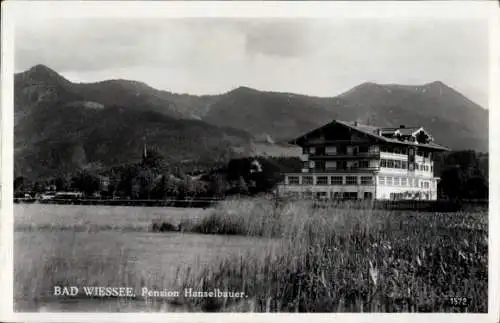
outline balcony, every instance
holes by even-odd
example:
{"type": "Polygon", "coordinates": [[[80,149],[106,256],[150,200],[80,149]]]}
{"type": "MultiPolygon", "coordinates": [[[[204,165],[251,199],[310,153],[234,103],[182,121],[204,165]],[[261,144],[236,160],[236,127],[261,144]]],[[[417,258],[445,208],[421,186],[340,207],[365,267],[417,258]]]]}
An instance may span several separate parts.
{"type": "Polygon", "coordinates": [[[312,160],[316,160],[327,159],[331,160],[336,159],[357,159],[364,158],[379,159],[380,157],[380,153],[378,152],[356,152],[358,153],[349,154],[345,153],[329,154],[317,154],[309,155],[309,159],[312,160]]]}
{"type": "Polygon", "coordinates": [[[370,172],[379,171],[381,167],[362,167],[364,168],[358,167],[354,167],[350,168],[344,168],[340,169],[340,168],[333,169],[333,168],[317,169],[313,169],[309,172],[316,174],[317,173],[357,173],[370,172]]]}

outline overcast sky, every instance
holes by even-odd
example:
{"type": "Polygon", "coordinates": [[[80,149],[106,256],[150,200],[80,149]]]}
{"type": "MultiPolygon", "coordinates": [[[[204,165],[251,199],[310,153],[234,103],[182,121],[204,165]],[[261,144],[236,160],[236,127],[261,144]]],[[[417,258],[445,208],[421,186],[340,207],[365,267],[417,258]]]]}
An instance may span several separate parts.
{"type": "Polygon", "coordinates": [[[208,94],[225,92],[241,85],[267,90],[291,92],[322,96],[334,96],[363,82],[414,84],[422,84],[439,80],[456,89],[487,109],[488,95],[488,24],[486,20],[474,19],[443,20],[438,18],[393,19],[334,19],[293,18],[269,19],[256,18],[124,19],[25,19],[16,25],[15,50],[15,71],[22,71],[36,64],[45,64],[75,82],[88,82],[116,78],[132,79],[145,82],[156,88],[181,93],[208,94]]]}

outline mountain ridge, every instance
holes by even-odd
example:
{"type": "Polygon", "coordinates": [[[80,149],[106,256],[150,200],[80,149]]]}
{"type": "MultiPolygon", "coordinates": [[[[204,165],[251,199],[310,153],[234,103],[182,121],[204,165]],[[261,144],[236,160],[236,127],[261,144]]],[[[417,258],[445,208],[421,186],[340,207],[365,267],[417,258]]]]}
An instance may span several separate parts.
{"type": "MultiPolygon", "coordinates": [[[[293,138],[335,119],[354,120],[383,127],[391,127],[407,124],[423,126],[431,132],[438,143],[454,149],[474,149],[480,151],[488,151],[488,111],[442,82],[436,81],[420,85],[382,84],[366,82],[336,96],[324,97],[276,91],[263,91],[246,86],[241,86],[220,94],[204,95],[181,94],[156,89],[143,82],[123,79],[107,80],[88,83],[74,83],[45,65],[37,65],[25,71],[15,74],[14,96],[16,164],[22,165],[26,159],[29,167],[36,168],[37,158],[54,158],[55,148],[62,139],[57,137],[67,135],[73,140],[66,142],[70,150],[75,150],[77,155],[82,155],[82,150],[91,149],[84,137],[99,133],[92,139],[97,146],[100,138],[110,140],[113,136],[106,134],[107,129],[119,132],[125,137],[120,149],[126,149],[126,141],[134,142],[132,149],[141,149],[133,137],[150,128],[157,132],[153,139],[161,146],[172,143],[171,138],[165,137],[167,128],[172,127],[174,136],[185,137],[183,144],[201,152],[187,155],[191,158],[206,158],[210,147],[223,147],[227,151],[235,147],[246,154],[259,154],[259,150],[252,150],[252,142],[263,142],[270,147],[293,138]],[[69,109],[88,123],[80,123],[64,110],[69,109]],[[140,125],[132,125],[131,114],[144,123],[140,125]],[[97,120],[96,114],[110,119],[97,120]],[[124,127],[130,128],[131,132],[121,132],[124,127]],[[155,115],[141,119],[144,113],[155,115]],[[123,127],[116,123],[120,120],[124,122],[123,127]],[[112,114],[107,108],[115,108],[112,114]],[[96,125],[104,129],[95,130],[96,125]],[[55,128],[49,132],[48,127],[55,128]]],[[[131,159],[130,155],[116,152],[120,163],[131,159]]],[[[163,152],[175,157],[177,151],[163,147],[163,152]]],[[[88,162],[95,162],[92,151],[86,151],[85,155],[91,156],[88,162]]],[[[115,149],[106,146],[100,149],[115,149]]]]}

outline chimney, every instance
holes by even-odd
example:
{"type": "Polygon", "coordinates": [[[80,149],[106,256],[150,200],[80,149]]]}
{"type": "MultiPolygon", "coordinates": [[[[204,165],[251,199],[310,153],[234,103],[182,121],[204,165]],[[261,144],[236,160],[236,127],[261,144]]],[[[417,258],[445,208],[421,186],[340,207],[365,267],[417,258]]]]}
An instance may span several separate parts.
{"type": "Polygon", "coordinates": [[[399,125],[401,126],[398,128],[403,129],[405,128],[405,125],[399,125]]]}
{"type": "Polygon", "coordinates": [[[354,121],[354,126],[358,127],[356,126],[358,126],[358,121],[354,121]]]}
{"type": "Polygon", "coordinates": [[[380,136],[382,135],[382,131],[379,127],[379,129],[377,129],[377,135],[380,136]]]}

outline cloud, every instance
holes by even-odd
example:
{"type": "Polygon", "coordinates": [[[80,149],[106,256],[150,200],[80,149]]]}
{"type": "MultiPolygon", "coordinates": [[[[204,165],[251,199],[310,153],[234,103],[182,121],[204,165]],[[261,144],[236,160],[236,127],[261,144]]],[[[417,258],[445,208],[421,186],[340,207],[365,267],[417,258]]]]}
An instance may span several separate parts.
{"type": "Polygon", "coordinates": [[[470,19],[442,20],[437,18],[393,19],[312,19],[286,18],[274,19],[248,18],[118,19],[86,19],[27,20],[16,25],[15,52],[16,71],[20,71],[41,63],[78,80],[95,81],[110,78],[126,78],[139,80],[161,89],[198,94],[223,92],[240,85],[251,86],[265,90],[286,91],[325,96],[335,95],[365,81],[384,83],[418,84],[440,80],[454,87],[484,106],[487,101],[488,75],[488,52],[487,21],[470,19]]]}
{"type": "Polygon", "coordinates": [[[309,31],[310,27],[305,20],[280,19],[282,21],[274,22],[267,21],[256,23],[249,23],[246,27],[244,31],[246,43],[246,50],[249,55],[258,54],[285,57],[298,57],[306,54],[310,49],[310,42],[309,31]]]}

